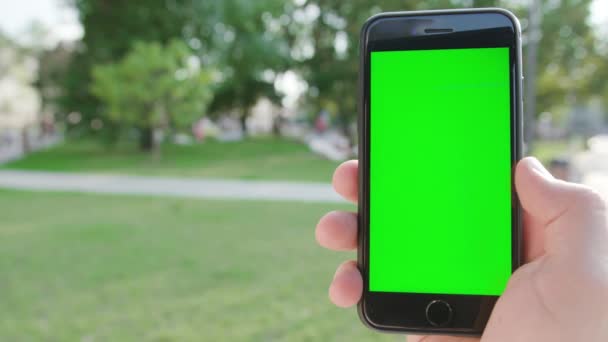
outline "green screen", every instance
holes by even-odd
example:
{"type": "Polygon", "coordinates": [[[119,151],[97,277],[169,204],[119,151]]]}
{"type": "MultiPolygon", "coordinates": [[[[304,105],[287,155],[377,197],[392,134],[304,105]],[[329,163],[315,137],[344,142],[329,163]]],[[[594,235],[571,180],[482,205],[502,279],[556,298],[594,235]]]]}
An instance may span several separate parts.
{"type": "Polygon", "coordinates": [[[501,295],[511,273],[511,174],[510,139],[510,78],[509,47],[464,49],[371,52],[370,117],[370,204],[369,291],[446,294],[501,295]]]}

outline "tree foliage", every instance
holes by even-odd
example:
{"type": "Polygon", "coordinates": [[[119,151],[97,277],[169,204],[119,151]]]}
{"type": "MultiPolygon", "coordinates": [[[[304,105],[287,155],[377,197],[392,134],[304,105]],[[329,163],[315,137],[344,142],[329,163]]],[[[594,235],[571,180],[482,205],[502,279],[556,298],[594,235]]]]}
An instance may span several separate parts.
{"type": "MultiPolygon", "coordinates": [[[[525,38],[527,34],[528,9],[526,3],[495,0],[437,0],[421,1],[417,0],[401,1],[393,0],[365,1],[310,0],[289,7],[291,22],[287,25],[295,66],[309,84],[308,100],[313,110],[318,112],[321,108],[332,109],[337,120],[344,123],[353,122],[356,110],[358,58],[358,43],[360,27],[367,18],[382,11],[399,11],[462,7],[505,7],[515,12],[522,21],[525,38]]],[[[538,113],[566,105],[568,94],[576,93],[581,100],[598,89],[589,86],[593,69],[585,58],[592,55],[592,48],[597,42],[591,35],[591,28],[588,22],[590,0],[566,0],[562,1],[542,0],[542,36],[539,43],[538,113]]],[[[595,58],[596,68],[603,70],[600,64],[608,64],[595,58]]]]}
{"type": "Polygon", "coordinates": [[[164,46],[173,39],[180,39],[187,43],[196,53],[203,65],[214,65],[223,76],[215,89],[211,112],[221,112],[237,108],[243,120],[248,114],[249,108],[261,97],[266,97],[276,102],[281,98],[274,86],[274,77],[268,77],[288,68],[287,47],[278,36],[267,30],[267,18],[279,16],[282,12],[284,2],[279,0],[234,0],[216,1],[194,0],[152,0],[144,2],[113,0],[73,0],[85,32],[79,52],[72,61],[71,69],[64,82],[66,96],[62,102],[64,111],[80,111],[88,121],[101,115],[99,101],[90,93],[91,71],[95,65],[117,61],[127,53],[135,42],[157,42],[164,46]]]}
{"type": "Polygon", "coordinates": [[[207,70],[201,69],[198,60],[184,43],[179,41],[172,41],[165,46],[158,43],[136,43],[128,54],[118,62],[99,65],[93,68],[93,79],[91,91],[104,105],[104,113],[110,121],[156,131],[176,127],[189,127],[195,121],[206,113],[206,109],[211,97],[211,74],[207,70]]]}
{"type": "Polygon", "coordinates": [[[591,70],[586,69],[588,58],[592,53],[593,47],[596,42],[592,39],[591,28],[588,23],[590,0],[577,0],[557,1],[542,0],[543,11],[542,24],[542,35],[539,42],[539,54],[538,58],[539,72],[539,82],[537,88],[537,114],[546,111],[551,111],[566,105],[574,105],[573,101],[577,102],[584,101],[589,95],[591,89],[586,86],[592,75],[591,70]]]}
{"type": "Polygon", "coordinates": [[[223,76],[223,80],[216,91],[216,95],[212,104],[212,111],[217,112],[232,109],[236,109],[243,125],[251,107],[255,104],[260,97],[266,97],[277,104],[281,98],[274,86],[274,82],[276,74],[286,70],[289,65],[288,47],[278,31],[269,27],[269,23],[282,14],[283,2],[274,0],[259,0],[255,1],[233,0],[224,0],[219,7],[221,22],[214,27],[213,37],[203,37],[213,43],[213,48],[222,55],[221,63],[223,76]]]}
{"type": "MultiPolygon", "coordinates": [[[[274,85],[275,77],[285,70],[293,70],[307,82],[308,88],[303,101],[310,113],[317,113],[322,109],[328,110],[347,133],[351,131],[356,113],[358,62],[359,58],[358,45],[360,27],[369,16],[385,11],[422,10],[426,9],[499,6],[509,8],[521,18],[524,31],[524,50],[528,41],[527,2],[508,0],[390,0],[364,1],[316,0],[227,0],[219,1],[197,0],[151,0],[143,2],[112,0],[71,0],[78,11],[85,34],[70,61],[70,66],[62,82],[63,88],[59,102],[64,112],[77,111],[83,113],[83,123],[89,126],[91,120],[104,115],[98,98],[91,93],[92,71],[95,65],[118,62],[128,53],[136,42],[154,42],[164,47],[175,38],[186,43],[199,58],[202,66],[213,66],[221,76],[213,90],[214,95],[209,106],[209,113],[216,114],[234,111],[244,121],[255,102],[263,96],[277,103],[281,97],[274,85]]],[[[588,21],[590,0],[540,0],[542,4],[542,33],[539,43],[538,113],[550,111],[582,101],[603,88],[605,83],[599,76],[608,73],[606,54],[596,52],[597,38],[592,34],[588,21]]],[[[109,133],[117,131],[110,126],[109,133]]]]}
{"type": "MultiPolygon", "coordinates": [[[[408,0],[352,1],[328,0],[309,0],[289,8],[291,19],[287,28],[289,32],[295,66],[303,76],[309,86],[309,91],[306,95],[312,111],[317,112],[323,109],[329,109],[331,113],[340,124],[347,135],[354,135],[352,130],[349,130],[349,124],[355,122],[357,99],[357,82],[359,63],[359,35],[362,24],[371,16],[384,11],[404,11],[454,7],[454,2],[447,0],[432,0],[428,1],[408,0]]],[[[486,2],[497,3],[491,0],[486,2]]]]}
{"type": "MultiPolygon", "coordinates": [[[[206,7],[198,4],[207,2],[194,0],[149,0],[144,2],[136,1],[106,0],[70,0],[78,12],[84,31],[84,36],[77,46],[69,68],[62,81],[63,95],[58,102],[61,109],[64,113],[77,112],[82,113],[81,125],[72,128],[85,131],[91,126],[91,121],[104,115],[99,99],[91,94],[92,70],[96,65],[117,62],[128,53],[136,42],[155,42],[165,46],[173,39],[185,39],[185,28],[195,24],[200,26],[206,23],[210,12],[204,10],[206,7]]],[[[115,140],[119,131],[118,127],[109,122],[104,128],[105,136],[115,140]]],[[[144,132],[143,136],[150,136],[149,132],[144,132]]]]}

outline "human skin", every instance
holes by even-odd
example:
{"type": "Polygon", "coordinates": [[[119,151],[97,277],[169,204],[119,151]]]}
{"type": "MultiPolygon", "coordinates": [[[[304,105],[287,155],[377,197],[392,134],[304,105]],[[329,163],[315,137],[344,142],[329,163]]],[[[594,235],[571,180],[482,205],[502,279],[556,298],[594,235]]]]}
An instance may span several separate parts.
{"type": "MultiPolygon", "coordinates": [[[[529,157],[518,162],[515,174],[515,185],[523,210],[523,230],[524,264],[512,275],[505,291],[496,304],[481,339],[433,335],[425,336],[409,336],[408,342],[454,342],[458,341],[509,342],[608,341],[608,229],[606,203],[599,194],[585,186],[555,179],[535,158],[529,157]]],[[[321,246],[338,251],[354,250],[357,246],[357,226],[356,213],[334,211],[322,216],[316,228],[316,239],[321,246]]],[[[329,297],[334,304],[340,307],[350,307],[358,302],[362,294],[363,282],[355,261],[345,261],[339,266],[329,288],[329,297]]],[[[358,161],[348,161],[339,166],[334,174],[333,181],[334,189],[346,199],[356,203],[358,196],[357,177],[358,161]]]]}

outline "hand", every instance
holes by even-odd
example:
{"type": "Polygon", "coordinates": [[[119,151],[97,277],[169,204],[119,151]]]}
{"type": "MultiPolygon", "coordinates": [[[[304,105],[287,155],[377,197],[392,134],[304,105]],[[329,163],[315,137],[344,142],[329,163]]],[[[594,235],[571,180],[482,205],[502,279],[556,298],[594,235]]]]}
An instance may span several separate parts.
{"type": "MultiPolygon", "coordinates": [[[[548,342],[567,341],[608,341],[608,229],[606,204],[599,195],[587,187],[554,179],[544,167],[534,158],[525,158],[517,165],[515,177],[516,189],[524,211],[524,224],[523,239],[525,264],[512,275],[505,291],[496,304],[481,340],[485,342],[514,341],[548,342]]],[[[357,243],[357,227],[356,214],[347,212],[330,212],[321,218],[316,229],[316,237],[320,245],[333,250],[355,250],[357,243]]],[[[348,307],[357,303],[361,297],[363,282],[355,261],[348,261],[339,266],[329,289],[329,297],[334,304],[341,307],[348,307]]],[[[334,173],[333,184],[337,192],[350,201],[357,202],[357,161],[350,161],[342,164],[334,173]]],[[[412,342],[438,342],[477,341],[480,339],[443,336],[409,336],[412,342]]],[[[402,267],[407,273],[407,264],[402,267]]]]}

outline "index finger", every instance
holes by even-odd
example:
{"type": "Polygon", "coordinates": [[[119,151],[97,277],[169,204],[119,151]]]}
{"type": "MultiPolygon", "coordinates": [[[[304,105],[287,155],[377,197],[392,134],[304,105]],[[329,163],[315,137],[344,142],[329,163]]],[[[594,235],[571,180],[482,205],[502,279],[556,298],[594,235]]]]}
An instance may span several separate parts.
{"type": "Polygon", "coordinates": [[[358,199],[358,160],[351,160],[345,162],[338,166],[333,176],[333,186],[337,193],[346,199],[356,204],[358,199]]]}

